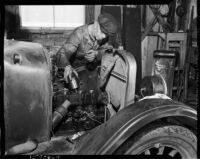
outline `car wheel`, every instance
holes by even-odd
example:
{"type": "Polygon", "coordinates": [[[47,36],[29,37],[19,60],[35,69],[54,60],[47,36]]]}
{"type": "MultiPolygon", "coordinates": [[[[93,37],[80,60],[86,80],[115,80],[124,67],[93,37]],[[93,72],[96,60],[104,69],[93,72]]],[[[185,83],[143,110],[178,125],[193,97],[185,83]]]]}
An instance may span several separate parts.
{"type": "Polygon", "coordinates": [[[137,137],[135,135],[130,138],[133,138],[126,141],[118,151],[117,154],[125,154],[144,155],[156,155],[171,156],[171,158],[176,159],[187,159],[191,158],[192,159],[197,158],[197,138],[192,131],[184,127],[175,125],[166,125],[150,129],[137,133],[137,137]]]}

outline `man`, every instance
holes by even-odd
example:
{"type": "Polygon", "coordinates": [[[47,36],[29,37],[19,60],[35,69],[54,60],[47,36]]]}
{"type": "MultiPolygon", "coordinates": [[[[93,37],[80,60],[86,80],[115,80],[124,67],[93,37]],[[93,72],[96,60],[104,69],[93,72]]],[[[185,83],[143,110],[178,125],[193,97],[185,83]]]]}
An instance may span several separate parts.
{"type": "Polygon", "coordinates": [[[94,23],[90,24],[81,26],[75,29],[70,35],[63,47],[63,52],[65,56],[59,58],[59,62],[61,62],[65,67],[65,74],[64,72],[65,79],[71,78],[72,72],[73,72],[78,76],[77,72],[72,68],[74,67],[81,66],[90,63],[94,62],[96,60],[100,60],[103,52],[101,48],[110,47],[107,43],[105,44],[104,40],[108,40],[108,38],[113,36],[116,35],[116,34],[118,30],[118,26],[117,22],[114,17],[110,14],[106,13],[103,14],[100,14],[98,18],[94,23]]]}

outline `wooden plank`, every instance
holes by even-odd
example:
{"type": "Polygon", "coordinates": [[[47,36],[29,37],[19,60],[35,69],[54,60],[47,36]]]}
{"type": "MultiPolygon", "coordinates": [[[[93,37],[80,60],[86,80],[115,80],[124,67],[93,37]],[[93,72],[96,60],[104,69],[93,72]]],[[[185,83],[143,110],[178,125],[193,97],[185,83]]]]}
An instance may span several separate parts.
{"type": "Polygon", "coordinates": [[[92,22],[94,22],[94,5],[86,5],[86,24],[88,24],[92,22]]]}
{"type": "Polygon", "coordinates": [[[137,6],[137,8],[126,8],[125,19],[125,23],[126,27],[125,34],[126,39],[125,44],[126,47],[125,47],[127,51],[132,53],[134,56],[136,60],[137,66],[136,85],[136,92],[140,91],[139,90],[139,86],[142,79],[142,61],[141,44],[141,17],[140,19],[141,13],[140,6],[137,6]]]}
{"type": "Polygon", "coordinates": [[[157,36],[147,36],[142,42],[142,47],[141,45],[142,49],[142,78],[146,76],[148,76],[152,75],[153,63],[153,52],[158,49],[158,51],[159,50],[163,49],[164,43],[163,39],[161,37],[157,36]],[[159,37],[159,39],[158,48],[157,47],[157,41],[159,37]]]}

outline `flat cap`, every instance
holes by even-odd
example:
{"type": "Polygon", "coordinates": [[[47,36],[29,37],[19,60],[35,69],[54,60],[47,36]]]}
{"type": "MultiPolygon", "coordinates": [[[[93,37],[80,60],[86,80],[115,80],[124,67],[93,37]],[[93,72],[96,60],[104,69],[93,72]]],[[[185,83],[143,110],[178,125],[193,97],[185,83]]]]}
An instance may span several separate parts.
{"type": "Polygon", "coordinates": [[[101,31],[104,33],[110,35],[108,36],[112,36],[117,32],[118,28],[118,25],[116,20],[111,14],[107,13],[103,13],[98,16],[98,20],[100,27],[101,31]]]}

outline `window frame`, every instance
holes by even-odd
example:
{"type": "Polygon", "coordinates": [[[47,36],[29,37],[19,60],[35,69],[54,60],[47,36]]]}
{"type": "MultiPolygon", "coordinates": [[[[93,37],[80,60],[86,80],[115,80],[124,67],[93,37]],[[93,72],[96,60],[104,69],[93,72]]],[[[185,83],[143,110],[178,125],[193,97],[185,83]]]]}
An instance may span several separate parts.
{"type": "MultiPolygon", "coordinates": [[[[18,6],[19,23],[19,30],[22,31],[27,31],[33,33],[43,33],[41,34],[50,33],[60,33],[64,31],[71,31],[75,29],[77,27],[30,27],[22,26],[21,15],[21,10],[20,8],[22,7],[18,6]]],[[[88,7],[87,5],[83,5],[85,6],[85,24],[87,24],[88,17],[86,16],[88,16],[87,12],[88,14],[88,7]]]]}

